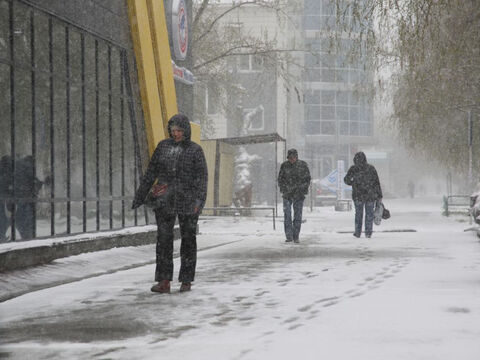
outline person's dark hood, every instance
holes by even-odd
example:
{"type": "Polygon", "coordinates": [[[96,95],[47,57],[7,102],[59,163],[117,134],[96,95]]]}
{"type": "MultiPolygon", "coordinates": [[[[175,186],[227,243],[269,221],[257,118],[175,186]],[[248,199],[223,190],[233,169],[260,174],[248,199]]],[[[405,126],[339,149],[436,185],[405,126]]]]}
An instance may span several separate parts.
{"type": "Polygon", "coordinates": [[[187,116],[183,114],[177,114],[173,116],[172,116],[168,122],[168,133],[170,138],[172,138],[171,127],[176,126],[184,130],[184,136],[185,140],[191,140],[191,129],[190,122],[187,116]]]}
{"type": "Polygon", "coordinates": [[[356,166],[360,166],[361,167],[368,163],[367,162],[366,155],[362,152],[357,152],[354,157],[353,161],[356,166]]]}

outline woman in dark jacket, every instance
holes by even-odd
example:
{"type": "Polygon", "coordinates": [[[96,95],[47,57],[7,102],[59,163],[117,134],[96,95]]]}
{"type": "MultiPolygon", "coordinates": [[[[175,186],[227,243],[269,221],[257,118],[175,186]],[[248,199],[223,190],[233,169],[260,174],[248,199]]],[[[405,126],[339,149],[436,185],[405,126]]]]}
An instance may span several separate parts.
{"type": "Polygon", "coordinates": [[[349,169],[344,179],[345,184],[352,186],[352,197],[355,207],[355,231],[353,235],[358,238],[361,234],[362,229],[363,215],[364,207],[365,209],[365,234],[367,238],[370,238],[372,234],[374,211],[374,207],[377,200],[381,201],[383,196],[377,172],[374,166],[368,164],[365,154],[362,152],[357,152],[354,157],[354,164],[349,169]]]}
{"type": "Polygon", "coordinates": [[[191,140],[191,127],[187,116],[178,113],[169,120],[168,127],[169,138],[159,142],[152,156],[147,169],[136,192],[132,208],[135,209],[144,203],[148,193],[157,178],[159,200],[155,212],[157,227],[156,266],[155,279],[158,283],[150,289],[155,292],[170,293],[170,283],[173,277],[173,254],[174,226],[176,217],[178,216],[181,235],[181,265],[179,275],[179,280],[182,284],[179,291],[189,291],[195,275],[197,246],[196,241],[196,229],[199,215],[206,201],[208,173],[204,153],[201,147],[191,140]]]}

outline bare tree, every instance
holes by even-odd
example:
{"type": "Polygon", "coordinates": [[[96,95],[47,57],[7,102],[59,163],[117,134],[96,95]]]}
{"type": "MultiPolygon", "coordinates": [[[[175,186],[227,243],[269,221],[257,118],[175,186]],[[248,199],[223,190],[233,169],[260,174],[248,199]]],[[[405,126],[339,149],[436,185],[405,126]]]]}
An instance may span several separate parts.
{"type": "MultiPolygon", "coordinates": [[[[337,7],[337,23],[334,40],[349,33],[350,29],[358,29],[354,37],[355,45],[351,50],[351,57],[358,56],[360,47],[364,46],[369,54],[373,56],[377,69],[387,66],[394,72],[389,80],[392,90],[389,94],[393,103],[392,125],[398,129],[402,140],[414,151],[422,151],[425,155],[466,174],[468,161],[468,113],[472,114],[475,146],[473,152],[474,168],[480,168],[480,146],[476,139],[480,139],[480,121],[478,116],[480,108],[480,9],[478,0],[354,0],[347,2],[339,0],[333,0],[337,7]]],[[[376,85],[383,85],[381,81],[376,85]]]]}
{"type": "Polygon", "coordinates": [[[276,69],[277,75],[282,77],[287,81],[292,81],[288,66],[302,66],[295,59],[294,53],[304,51],[296,45],[285,47],[279,44],[276,38],[266,31],[259,33],[253,33],[240,22],[232,21],[234,12],[244,8],[254,6],[274,14],[279,24],[297,26],[295,17],[289,15],[295,12],[296,3],[286,0],[259,0],[233,1],[229,4],[220,4],[213,0],[202,0],[194,3],[192,51],[194,60],[193,68],[197,81],[195,89],[195,112],[202,124],[203,135],[207,137],[213,135],[212,121],[206,113],[206,93],[209,92],[224,112],[235,112],[236,103],[232,103],[231,99],[240,97],[244,91],[236,80],[236,72],[234,64],[238,56],[253,55],[262,59],[262,63],[265,68],[276,69]]]}

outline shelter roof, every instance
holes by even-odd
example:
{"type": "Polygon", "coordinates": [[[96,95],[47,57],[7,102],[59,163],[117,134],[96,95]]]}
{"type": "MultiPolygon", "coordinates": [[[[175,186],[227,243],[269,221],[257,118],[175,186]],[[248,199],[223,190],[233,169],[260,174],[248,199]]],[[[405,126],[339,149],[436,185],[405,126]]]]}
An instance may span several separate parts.
{"type": "Polygon", "coordinates": [[[281,141],[282,142],[287,141],[277,133],[270,133],[272,134],[248,135],[250,136],[234,137],[227,138],[209,139],[210,140],[215,140],[227,143],[231,145],[242,145],[255,144],[275,142],[281,141]]]}

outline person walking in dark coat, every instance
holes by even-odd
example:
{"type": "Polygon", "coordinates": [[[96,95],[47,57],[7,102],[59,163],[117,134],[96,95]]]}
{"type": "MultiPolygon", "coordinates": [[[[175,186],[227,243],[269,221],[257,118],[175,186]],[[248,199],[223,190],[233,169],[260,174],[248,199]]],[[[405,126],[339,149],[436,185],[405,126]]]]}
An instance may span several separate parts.
{"type": "Polygon", "coordinates": [[[411,180],[410,180],[407,185],[409,194],[410,196],[410,198],[414,198],[415,189],[415,185],[413,181],[411,180]]]}
{"type": "Polygon", "coordinates": [[[375,167],[367,163],[366,155],[362,152],[357,152],[354,157],[354,164],[349,169],[344,179],[345,184],[352,186],[352,197],[355,207],[355,231],[353,235],[358,238],[361,234],[362,230],[363,216],[364,208],[365,210],[365,234],[368,239],[372,235],[375,201],[381,201],[383,196],[378,175],[375,167]]]}
{"type": "Polygon", "coordinates": [[[309,187],[311,179],[309,169],[306,162],[298,159],[298,153],[296,149],[289,149],[287,155],[287,159],[281,166],[278,177],[278,183],[283,199],[284,223],[284,229],[286,237],[286,242],[294,241],[295,243],[299,243],[299,235],[301,227],[302,217],[303,203],[309,187]],[[291,211],[293,205],[294,214],[293,221],[291,211]]]}
{"type": "Polygon", "coordinates": [[[159,194],[164,200],[161,205],[154,209],[157,225],[156,266],[155,279],[158,283],[151,288],[152,292],[170,293],[170,283],[173,278],[173,252],[174,226],[177,215],[178,217],[181,235],[181,246],[180,250],[181,262],[179,277],[181,283],[180,292],[189,291],[195,275],[197,251],[196,232],[198,218],[206,200],[208,175],[206,162],[203,150],[199,145],[191,140],[191,127],[188,117],[182,114],[176,114],[168,121],[168,128],[169,138],[159,142],[151,158],[146,172],[141,181],[134,198],[132,210],[143,204],[156,179],[159,186],[159,194]]]}

